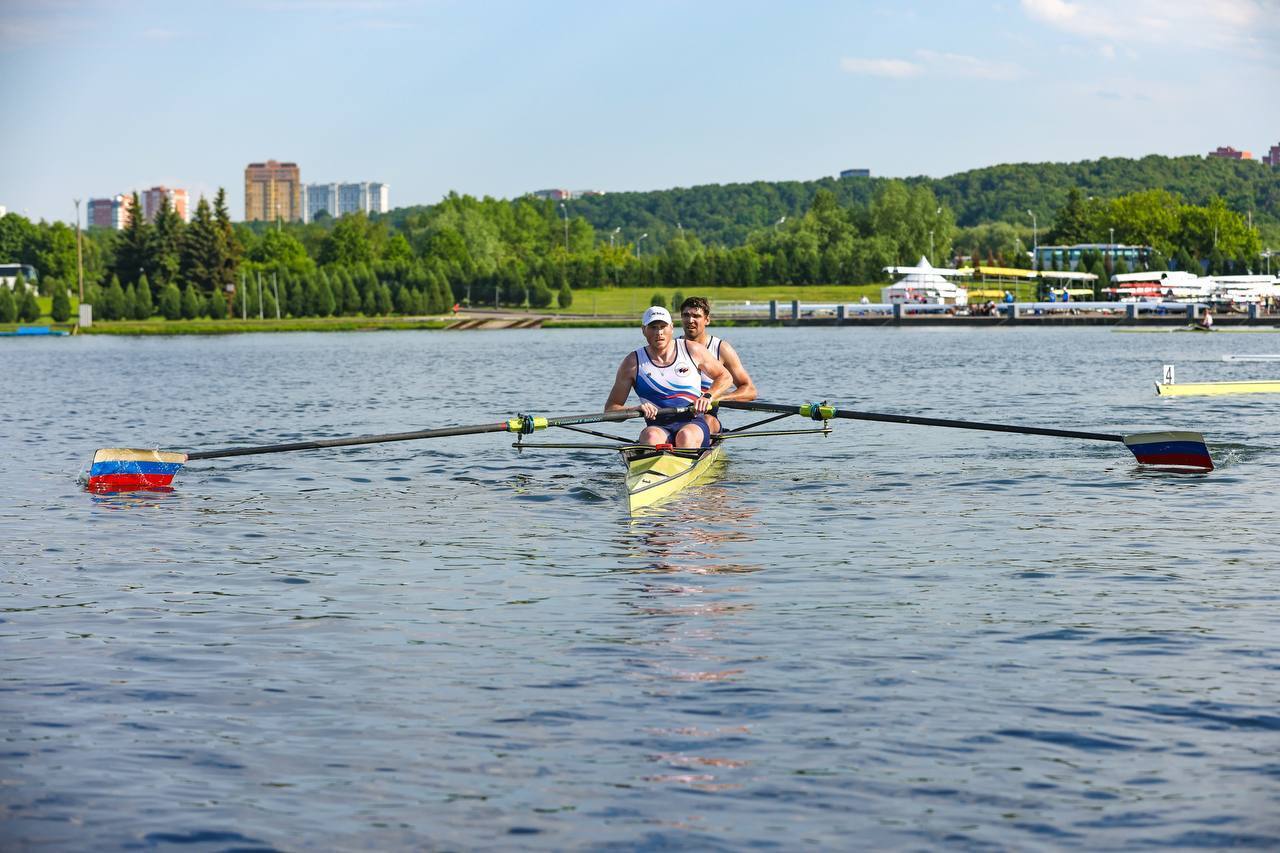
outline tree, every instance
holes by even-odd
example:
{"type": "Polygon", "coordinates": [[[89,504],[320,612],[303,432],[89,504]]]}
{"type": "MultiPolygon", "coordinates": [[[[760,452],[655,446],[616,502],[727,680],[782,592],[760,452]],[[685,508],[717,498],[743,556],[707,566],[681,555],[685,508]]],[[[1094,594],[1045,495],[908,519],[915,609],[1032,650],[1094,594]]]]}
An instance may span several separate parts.
{"type": "Polygon", "coordinates": [[[18,303],[18,319],[22,322],[35,322],[42,316],[34,289],[24,287],[21,291],[18,303]]]}
{"type": "Polygon", "coordinates": [[[149,281],[144,274],[139,280],[134,292],[133,307],[133,318],[139,320],[148,320],[154,312],[154,306],[149,281]]]}
{"type": "MultiPolygon", "coordinates": [[[[71,317],[71,307],[66,286],[59,282],[53,289],[53,296],[51,310],[51,314],[52,318],[55,322],[62,323],[66,322],[71,317]]],[[[0,289],[8,289],[1,286],[0,289]]]]}
{"type": "Polygon", "coordinates": [[[651,296],[649,304],[653,306],[666,308],[665,298],[661,292],[654,292],[651,296]]]}
{"type": "Polygon", "coordinates": [[[344,215],[338,220],[321,245],[319,260],[321,264],[353,265],[359,263],[366,263],[374,259],[373,245],[369,235],[370,225],[367,217],[362,213],[344,215]]]}
{"type": "Polygon", "coordinates": [[[182,294],[175,282],[171,281],[162,288],[159,301],[159,312],[168,320],[177,320],[182,318],[182,294]]]}
{"type": "Polygon", "coordinates": [[[208,293],[203,310],[203,313],[211,319],[227,319],[229,315],[229,306],[222,292],[218,290],[213,290],[208,293]]]}
{"type": "Polygon", "coordinates": [[[180,268],[183,280],[202,291],[218,290],[223,263],[222,258],[223,239],[208,202],[202,197],[197,205],[192,222],[186,229],[183,237],[180,268]]]}
{"type": "Polygon", "coordinates": [[[125,294],[118,276],[113,275],[111,282],[103,297],[101,314],[103,320],[113,320],[122,319],[127,316],[125,294]]]}
{"type": "Polygon", "coordinates": [[[17,313],[17,307],[15,303],[13,292],[6,286],[0,284],[0,323],[12,323],[16,319],[17,313]]]}
{"type": "Polygon", "coordinates": [[[196,287],[188,283],[183,289],[181,304],[181,315],[183,319],[194,319],[200,316],[202,312],[202,301],[199,296],[196,287]]]}
{"type": "MultiPolygon", "coordinates": [[[[159,205],[153,221],[150,260],[146,267],[150,271],[158,286],[162,286],[176,277],[179,271],[183,231],[185,225],[177,212],[171,205],[167,194],[162,193],[159,205]]],[[[147,297],[150,302],[151,293],[147,297]]]]}
{"type": "Polygon", "coordinates": [[[115,257],[114,272],[123,284],[131,284],[143,275],[149,264],[153,262],[153,228],[145,220],[138,194],[134,192],[129,203],[129,221],[125,228],[119,231],[115,244],[115,257]]]}
{"type": "Polygon", "coordinates": [[[217,281],[219,291],[225,291],[228,285],[235,285],[237,279],[240,260],[243,250],[236,236],[227,206],[225,189],[220,187],[216,193],[213,213],[218,237],[217,247],[218,251],[217,281]]]}
{"type": "Polygon", "coordinates": [[[573,300],[573,293],[570,287],[567,279],[564,279],[558,292],[557,299],[558,304],[561,309],[567,309],[572,306],[573,300]]]}

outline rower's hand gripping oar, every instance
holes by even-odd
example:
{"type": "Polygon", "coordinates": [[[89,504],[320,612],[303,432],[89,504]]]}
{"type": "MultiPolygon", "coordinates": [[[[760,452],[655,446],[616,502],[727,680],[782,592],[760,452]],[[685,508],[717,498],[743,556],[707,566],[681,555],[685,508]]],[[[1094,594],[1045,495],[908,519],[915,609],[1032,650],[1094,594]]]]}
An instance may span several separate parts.
{"type": "Polygon", "coordinates": [[[840,409],[824,403],[789,405],[754,402],[725,401],[718,404],[721,408],[792,414],[823,421],[835,418],[1050,436],[1085,440],[1119,442],[1126,445],[1140,463],[1153,465],[1188,468],[1204,471],[1213,470],[1214,466],[1202,434],[1188,431],[1167,431],[1118,435],[1049,428],[886,414],[840,409]]]}
{"type": "MultiPolygon", "coordinates": [[[[196,460],[265,454],[499,432],[530,433],[550,427],[609,422],[619,422],[642,416],[640,408],[627,408],[606,412],[548,418],[529,415],[520,415],[501,422],[470,426],[459,426],[417,431],[269,445],[186,452],[122,448],[103,448],[95,452],[86,487],[91,491],[110,492],[167,488],[186,462],[196,460]]],[[[659,409],[659,416],[685,413],[686,409],[659,409]]]]}

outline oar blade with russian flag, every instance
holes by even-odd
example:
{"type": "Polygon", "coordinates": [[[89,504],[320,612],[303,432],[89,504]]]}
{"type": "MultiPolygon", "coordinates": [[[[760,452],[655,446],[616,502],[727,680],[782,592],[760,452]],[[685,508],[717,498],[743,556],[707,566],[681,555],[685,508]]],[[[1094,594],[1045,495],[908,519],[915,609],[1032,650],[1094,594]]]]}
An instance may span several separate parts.
{"type": "Polygon", "coordinates": [[[187,453],[167,451],[123,448],[103,448],[96,451],[90,470],[87,485],[88,490],[96,492],[110,492],[165,489],[170,488],[173,479],[187,461],[187,453]]]}
{"type": "Polygon", "coordinates": [[[1188,431],[1164,431],[1124,435],[1122,440],[1140,463],[1165,467],[1172,467],[1211,471],[1214,466],[1202,434],[1188,431]]]}

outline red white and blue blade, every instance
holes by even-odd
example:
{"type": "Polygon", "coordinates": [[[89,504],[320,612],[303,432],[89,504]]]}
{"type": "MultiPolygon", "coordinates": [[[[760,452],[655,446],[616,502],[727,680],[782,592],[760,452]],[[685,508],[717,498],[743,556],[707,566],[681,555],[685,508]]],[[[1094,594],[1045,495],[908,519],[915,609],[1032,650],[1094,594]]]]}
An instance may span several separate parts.
{"type": "Polygon", "coordinates": [[[96,492],[112,492],[169,488],[173,478],[187,460],[187,454],[179,452],[121,448],[103,448],[96,451],[89,475],[86,489],[96,492]]]}
{"type": "Polygon", "coordinates": [[[1135,434],[1122,436],[1124,441],[1140,463],[1169,467],[1190,468],[1206,471],[1212,471],[1214,466],[1202,434],[1188,431],[1167,431],[1135,434]]]}

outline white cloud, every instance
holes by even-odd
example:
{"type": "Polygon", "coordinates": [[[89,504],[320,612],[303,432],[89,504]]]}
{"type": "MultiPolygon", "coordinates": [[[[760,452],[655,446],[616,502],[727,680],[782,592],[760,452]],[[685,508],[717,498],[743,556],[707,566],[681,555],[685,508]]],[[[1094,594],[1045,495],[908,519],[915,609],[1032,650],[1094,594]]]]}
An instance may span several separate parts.
{"type": "Polygon", "coordinates": [[[850,73],[890,78],[903,79],[927,76],[945,76],[995,80],[1011,80],[1021,76],[1021,69],[1013,63],[981,59],[973,56],[924,50],[917,50],[914,55],[917,61],[889,58],[841,58],[840,69],[850,73]]]}
{"type": "Polygon", "coordinates": [[[903,79],[920,76],[923,72],[923,68],[916,64],[905,60],[895,59],[884,59],[850,58],[846,57],[840,60],[841,69],[850,73],[903,79]]]}
{"type": "Polygon", "coordinates": [[[1280,16],[1276,15],[1274,0],[1151,0],[1020,0],[1023,12],[1031,19],[1054,29],[1086,39],[1120,46],[1133,45],[1197,49],[1246,50],[1256,55],[1267,55],[1265,45],[1280,35],[1280,16]]]}
{"type": "Polygon", "coordinates": [[[938,71],[953,76],[994,80],[1013,80],[1020,76],[1019,66],[1008,62],[988,60],[966,55],[920,50],[915,54],[928,64],[931,72],[938,71]]]}

